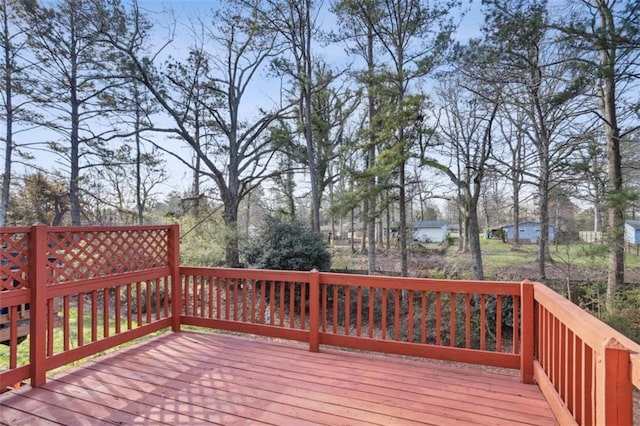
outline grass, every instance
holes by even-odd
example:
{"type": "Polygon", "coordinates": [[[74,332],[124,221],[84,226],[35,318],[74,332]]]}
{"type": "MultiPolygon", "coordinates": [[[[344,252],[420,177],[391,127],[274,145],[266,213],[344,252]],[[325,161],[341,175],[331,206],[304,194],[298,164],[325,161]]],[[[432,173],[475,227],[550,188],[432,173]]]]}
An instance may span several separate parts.
{"type": "Polygon", "coordinates": [[[496,267],[501,267],[515,265],[523,263],[535,262],[537,254],[537,246],[533,245],[525,245],[521,246],[515,251],[512,245],[506,244],[499,240],[481,238],[481,248],[484,262],[488,265],[496,267]]]}
{"type": "MultiPolygon", "coordinates": [[[[576,242],[563,244],[549,244],[549,251],[552,258],[555,262],[598,268],[607,268],[609,251],[606,245],[576,242]]],[[[515,266],[522,263],[531,263],[536,262],[538,253],[538,244],[522,244],[515,250],[511,244],[506,244],[499,240],[487,239],[482,238],[481,243],[481,248],[486,264],[493,266],[515,266]]],[[[633,250],[625,254],[625,266],[632,269],[640,268],[640,256],[633,250]]]]}
{"type": "MultiPolygon", "coordinates": [[[[78,336],[77,332],[78,316],[78,309],[74,307],[69,310],[69,342],[71,350],[77,346],[78,336]]],[[[17,346],[17,366],[19,367],[29,363],[29,337],[17,346]]],[[[64,335],[62,326],[56,326],[54,329],[54,353],[60,353],[64,351],[64,335]]],[[[85,312],[83,316],[83,339],[85,345],[91,342],[91,312],[85,312]]],[[[10,351],[9,346],[4,345],[0,345],[0,369],[9,369],[10,351]]],[[[98,315],[97,323],[98,327],[96,337],[97,341],[104,338],[103,315],[98,315]]],[[[116,334],[115,323],[111,317],[109,328],[109,335],[112,336],[116,334]]],[[[121,332],[127,331],[127,322],[126,319],[121,322],[121,332]]],[[[80,360],[66,366],[63,368],[69,368],[81,364],[85,360],[80,360]]],[[[118,347],[126,346],[136,342],[140,339],[129,342],[118,347]]],[[[136,324],[135,317],[131,328],[136,328],[136,324]]],[[[103,354],[103,352],[93,355],[98,356],[103,354]]],[[[49,373],[53,373],[60,370],[56,370],[49,373]]],[[[143,338],[148,338],[148,335],[143,338]]]]}

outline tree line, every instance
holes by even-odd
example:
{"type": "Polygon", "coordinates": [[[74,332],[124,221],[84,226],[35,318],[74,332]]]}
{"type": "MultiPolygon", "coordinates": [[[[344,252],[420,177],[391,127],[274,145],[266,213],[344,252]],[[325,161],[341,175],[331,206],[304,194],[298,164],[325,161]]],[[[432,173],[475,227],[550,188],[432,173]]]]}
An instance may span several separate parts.
{"type": "Polygon", "coordinates": [[[28,198],[44,200],[41,214],[52,224],[100,222],[116,213],[140,224],[147,220],[159,185],[167,179],[167,161],[180,163],[193,173],[183,199],[197,208],[207,196],[221,205],[226,265],[239,266],[243,231],[239,211],[267,190],[277,193],[273,209],[290,218],[303,217],[315,232],[343,218],[357,215],[363,232],[362,249],[368,253],[370,271],[376,271],[376,247],[397,236],[402,275],[407,275],[413,206],[417,200],[422,211],[430,199],[443,198],[454,207],[461,227],[461,248],[472,253],[475,279],[484,278],[480,241],[480,211],[499,198],[517,230],[526,197],[534,198],[541,229],[539,244],[539,279],[546,279],[545,262],[549,257],[548,229],[554,193],[591,205],[596,231],[606,230],[610,242],[609,293],[613,294],[624,280],[624,220],[636,204],[639,107],[640,6],[637,1],[591,0],[482,0],[483,25],[479,36],[463,41],[457,35],[469,2],[406,0],[235,0],[212,3],[211,13],[183,22],[143,10],[136,0],[0,0],[3,92],[1,117],[5,126],[0,225],[29,221],[28,198]],[[268,84],[279,88],[277,97],[255,97],[256,88],[268,84]],[[344,51],[347,66],[327,59],[327,51],[344,51]],[[44,151],[57,158],[52,166],[40,162],[44,151]],[[170,56],[172,46],[188,46],[170,56]]]}

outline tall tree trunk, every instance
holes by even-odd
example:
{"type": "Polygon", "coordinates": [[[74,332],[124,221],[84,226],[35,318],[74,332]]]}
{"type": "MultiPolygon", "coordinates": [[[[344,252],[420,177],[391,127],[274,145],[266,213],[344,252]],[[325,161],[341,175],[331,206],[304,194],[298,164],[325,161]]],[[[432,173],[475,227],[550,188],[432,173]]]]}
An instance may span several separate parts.
{"type": "Polygon", "coordinates": [[[224,221],[227,228],[225,242],[225,264],[232,269],[240,266],[239,258],[238,235],[238,203],[231,200],[224,200],[224,221]]]}
{"type": "Polygon", "coordinates": [[[457,217],[458,221],[458,252],[461,253],[464,251],[464,240],[463,217],[461,212],[459,208],[458,209],[458,213],[457,217]]]}
{"type": "Polygon", "coordinates": [[[615,106],[615,83],[613,78],[607,78],[605,82],[603,104],[603,110],[606,126],[608,165],[608,231],[610,236],[611,248],[609,259],[607,294],[609,304],[624,281],[624,214],[626,206],[626,198],[623,192],[623,183],[620,147],[620,134],[615,106]]]}
{"type": "Polygon", "coordinates": [[[479,280],[484,280],[484,275],[482,258],[480,246],[480,229],[478,221],[477,206],[477,201],[472,200],[471,194],[469,194],[468,199],[470,201],[468,206],[469,212],[469,217],[468,224],[469,230],[468,234],[469,238],[469,245],[471,250],[471,254],[473,262],[473,267],[474,279],[479,280]]]}
{"type": "Polygon", "coordinates": [[[79,149],[80,141],[79,136],[80,116],[79,112],[78,85],[77,81],[78,71],[78,53],[76,35],[75,31],[77,26],[75,22],[76,15],[73,12],[70,17],[71,37],[70,78],[69,84],[71,116],[70,155],[70,185],[69,189],[70,201],[71,219],[72,225],[77,226],[81,224],[79,188],[79,160],[80,156],[79,149]]]}
{"type": "Polygon", "coordinates": [[[330,216],[331,223],[330,228],[329,242],[331,246],[335,246],[336,232],[336,223],[334,214],[333,214],[335,202],[335,198],[334,183],[332,182],[329,186],[329,196],[330,212],[332,212],[330,216]]]}
{"type": "Polygon", "coordinates": [[[513,201],[513,211],[512,216],[514,233],[513,238],[513,246],[518,247],[520,243],[519,231],[520,213],[520,201],[519,194],[520,192],[518,171],[514,170],[512,178],[512,185],[513,189],[512,193],[513,201]]]}
{"type": "Polygon", "coordinates": [[[364,254],[367,250],[368,222],[366,218],[369,213],[369,199],[364,199],[363,202],[361,212],[361,228],[360,230],[362,234],[361,242],[360,253],[364,254]]]}
{"type": "Polygon", "coordinates": [[[539,199],[539,206],[540,234],[538,244],[538,260],[539,279],[544,282],[546,279],[546,262],[549,257],[548,244],[549,222],[549,211],[548,213],[549,201],[548,197],[549,191],[549,176],[547,160],[548,156],[544,151],[540,156],[540,172],[538,193],[539,199]]]}
{"type": "Polygon", "coordinates": [[[71,87],[71,118],[70,163],[70,185],[69,190],[71,209],[71,219],[72,225],[77,226],[81,224],[79,186],[79,143],[79,108],[74,78],[72,78],[71,87]]]}
{"type": "Polygon", "coordinates": [[[607,306],[609,307],[618,289],[624,282],[624,214],[627,202],[623,187],[620,146],[620,131],[617,120],[616,99],[616,65],[618,45],[615,38],[618,33],[611,8],[605,1],[597,1],[598,9],[600,16],[600,31],[604,39],[599,44],[600,52],[600,69],[604,71],[600,88],[601,109],[604,117],[607,146],[608,172],[608,230],[611,247],[609,261],[607,288],[607,306]]]}
{"type": "Polygon", "coordinates": [[[246,198],[246,207],[245,234],[248,238],[250,232],[251,218],[251,196],[252,192],[248,192],[246,198]]]}
{"type": "Polygon", "coordinates": [[[136,83],[134,86],[134,96],[136,100],[135,111],[135,121],[134,126],[135,132],[136,160],[135,166],[136,170],[136,174],[135,178],[136,184],[136,196],[137,218],[138,225],[143,225],[144,221],[144,209],[142,191],[142,178],[141,174],[142,164],[142,155],[140,130],[142,117],[141,115],[140,100],[140,94],[136,83]]]}
{"type": "Polygon", "coordinates": [[[313,138],[312,119],[312,80],[313,74],[311,49],[312,23],[310,14],[312,5],[311,0],[304,0],[304,36],[303,69],[303,82],[302,93],[303,91],[304,127],[307,150],[307,157],[309,169],[312,201],[312,230],[318,234],[320,231],[320,211],[321,203],[320,184],[318,177],[317,156],[313,138]]]}
{"type": "MultiPolygon", "coordinates": [[[[378,221],[377,237],[377,241],[384,249],[384,216],[380,213],[378,221]]],[[[380,194],[380,197],[382,197],[382,194],[380,194]]]]}
{"type": "MultiPolygon", "coordinates": [[[[408,276],[408,260],[407,237],[406,199],[406,189],[405,184],[406,180],[405,171],[406,166],[404,160],[402,160],[399,169],[399,237],[401,260],[401,276],[404,277],[408,276]]],[[[402,148],[400,156],[404,156],[404,151],[402,148]]]]}
{"type": "Polygon", "coordinates": [[[357,252],[355,250],[355,208],[353,208],[352,210],[351,208],[350,225],[350,234],[349,238],[350,240],[351,252],[353,253],[357,252]]]}
{"type": "MultiPolygon", "coordinates": [[[[375,36],[370,21],[367,24],[367,63],[368,79],[367,83],[368,99],[368,111],[370,132],[369,141],[370,145],[367,154],[367,165],[370,171],[375,167],[376,157],[376,139],[374,131],[374,123],[376,112],[374,90],[373,76],[375,72],[374,51],[374,40],[375,36]]],[[[369,209],[365,211],[366,217],[368,241],[368,270],[369,274],[373,274],[376,269],[376,250],[375,223],[377,211],[375,190],[376,182],[375,174],[371,172],[371,176],[368,183],[369,195],[369,209]]]]}
{"type": "Polygon", "coordinates": [[[2,185],[2,192],[0,200],[0,226],[6,226],[7,222],[8,209],[10,192],[12,173],[13,131],[13,117],[12,94],[13,87],[12,74],[11,46],[10,41],[8,13],[8,7],[5,0],[3,3],[3,17],[4,32],[3,37],[5,41],[4,69],[5,97],[6,132],[5,141],[5,152],[4,171],[2,185]]]}
{"type": "Polygon", "coordinates": [[[388,202],[388,197],[389,195],[387,190],[387,197],[386,218],[386,237],[385,235],[387,249],[391,249],[391,205],[389,201],[388,202]]]}

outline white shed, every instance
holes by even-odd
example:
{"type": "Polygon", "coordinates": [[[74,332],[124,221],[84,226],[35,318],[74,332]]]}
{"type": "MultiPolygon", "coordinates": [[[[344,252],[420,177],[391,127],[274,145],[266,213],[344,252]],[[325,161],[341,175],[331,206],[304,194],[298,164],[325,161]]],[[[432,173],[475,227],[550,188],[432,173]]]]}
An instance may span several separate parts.
{"type": "Polygon", "coordinates": [[[445,241],[448,234],[448,223],[445,221],[418,221],[413,223],[413,237],[414,241],[437,243],[445,241]]]}

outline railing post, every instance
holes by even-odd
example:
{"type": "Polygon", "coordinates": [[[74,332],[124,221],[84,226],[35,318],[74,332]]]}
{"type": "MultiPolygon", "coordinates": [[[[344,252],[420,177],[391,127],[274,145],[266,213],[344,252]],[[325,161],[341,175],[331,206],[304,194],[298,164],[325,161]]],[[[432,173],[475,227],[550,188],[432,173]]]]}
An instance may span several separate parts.
{"type": "Polygon", "coordinates": [[[309,350],[312,352],[319,352],[319,304],[320,300],[319,283],[319,272],[314,268],[309,275],[310,277],[309,282],[310,286],[309,297],[309,325],[310,329],[309,342],[309,350]]]}
{"type": "Polygon", "coordinates": [[[521,295],[521,350],[520,357],[521,361],[520,370],[520,374],[521,382],[529,384],[533,383],[533,368],[534,346],[535,337],[534,333],[534,284],[526,280],[521,283],[521,287],[520,291],[521,295]]]}
{"type": "Polygon", "coordinates": [[[169,229],[168,248],[168,261],[171,273],[171,282],[172,288],[171,299],[172,331],[176,332],[180,331],[182,306],[182,280],[180,272],[180,233],[179,224],[172,224],[169,229]]]}
{"type": "Polygon", "coordinates": [[[595,423],[599,425],[628,425],[633,424],[633,388],[631,380],[630,357],[629,350],[613,338],[604,341],[602,347],[597,350],[596,371],[596,419],[595,423]]]}
{"type": "Polygon", "coordinates": [[[47,250],[47,235],[49,227],[41,223],[37,223],[31,227],[30,234],[28,262],[29,266],[29,281],[31,294],[30,307],[30,364],[31,386],[38,387],[46,384],[46,359],[47,319],[48,315],[47,308],[47,250]]]}

